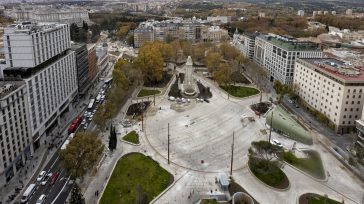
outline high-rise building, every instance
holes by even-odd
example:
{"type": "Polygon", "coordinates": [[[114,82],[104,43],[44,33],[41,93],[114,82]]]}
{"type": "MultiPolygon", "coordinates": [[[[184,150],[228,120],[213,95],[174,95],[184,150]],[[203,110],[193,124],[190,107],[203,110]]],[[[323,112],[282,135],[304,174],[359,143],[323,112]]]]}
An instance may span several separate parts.
{"type": "Polygon", "coordinates": [[[304,10],[298,10],[297,15],[300,16],[304,16],[305,14],[304,10]]]}
{"type": "Polygon", "coordinates": [[[295,60],[299,58],[322,58],[322,52],[318,44],[310,42],[301,42],[293,38],[289,37],[273,35],[260,35],[256,37],[255,42],[254,61],[266,69],[269,76],[270,81],[278,80],[284,84],[292,84],[293,81],[294,67],[295,60]]]}
{"type": "Polygon", "coordinates": [[[31,121],[30,122],[28,105],[29,107],[27,87],[25,81],[2,81],[0,84],[0,147],[0,183],[4,183],[10,180],[23,165],[26,160],[32,155],[33,151],[32,138],[30,130],[31,121]]]}
{"type": "Polygon", "coordinates": [[[364,71],[356,68],[343,62],[333,58],[308,58],[306,59],[298,59],[295,65],[294,86],[300,98],[307,106],[320,112],[327,118],[337,133],[348,133],[355,130],[355,121],[359,119],[362,113],[364,100],[364,71]]]}
{"type": "Polygon", "coordinates": [[[79,95],[83,96],[86,92],[90,84],[89,75],[89,70],[88,55],[88,51],[87,47],[85,43],[74,43],[71,48],[75,53],[77,70],[77,74],[78,90],[79,95]]]}
{"type": "Polygon", "coordinates": [[[88,73],[89,73],[88,77],[89,81],[93,81],[96,77],[98,72],[97,65],[96,44],[89,44],[87,45],[88,61],[88,73]]]}
{"type": "Polygon", "coordinates": [[[25,23],[15,24],[4,29],[4,45],[6,62],[8,67],[34,67],[39,65],[58,55],[66,50],[70,47],[70,30],[67,24],[44,23],[32,24],[29,22],[23,22],[25,23]]]}
{"type": "Polygon", "coordinates": [[[356,121],[356,127],[358,134],[356,143],[362,147],[363,149],[364,147],[364,110],[362,113],[361,119],[357,120],[356,121]]]}
{"type": "Polygon", "coordinates": [[[30,130],[33,146],[35,150],[38,148],[47,135],[47,132],[55,125],[59,123],[59,116],[69,109],[69,104],[77,94],[77,71],[75,53],[71,50],[69,28],[67,24],[48,23],[32,24],[21,23],[17,25],[13,25],[6,28],[4,33],[5,51],[7,66],[3,71],[4,80],[21,80],[25,83],[25,87],[28,104],[29,120],[27,120],[30,130]]]}
{"type": "Polygon", "coordinates": [[[134,47],[138,48],[142,46],[144,42],[153,42],[154,40],[154,31],[152,26],[147,26],[143,27],[138,27],[138,28],[134,30],[134,47]]]}
{"type": "Polygon", "coordinates": [[[100,72],[103,72],[108,66],[109,62],[109,58],[107,53],[107,49],[106,47],[98,46],[96,49],[97,66],[97,70],[100,72]]]}
{"type": "Polygon", "coordinates": [[[246,57],[250,59],[253,59],[254,57],[255,39],[260,33],[256,32],[252,33],[245,33],[241,35],[236,31],[233,37],[233,43],[236,48],[239,49],[242,54],[246,57]]]}

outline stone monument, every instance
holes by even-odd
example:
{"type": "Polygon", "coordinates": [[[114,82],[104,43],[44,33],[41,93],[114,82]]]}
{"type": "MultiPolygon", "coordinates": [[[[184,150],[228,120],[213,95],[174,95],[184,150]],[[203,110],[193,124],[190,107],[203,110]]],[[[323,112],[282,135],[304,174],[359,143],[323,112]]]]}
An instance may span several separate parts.
{"type": "Polygon", "coordinates": [[[193,72],[193,62],[191,56],[188,56],[187,61],[184,67],[185,73],[185,74],[182,86],[182,93],[187,96],[192,97],[190,96],[195,96],[198,92],[198,88],[196,83],[192,76],[193,72]]]}

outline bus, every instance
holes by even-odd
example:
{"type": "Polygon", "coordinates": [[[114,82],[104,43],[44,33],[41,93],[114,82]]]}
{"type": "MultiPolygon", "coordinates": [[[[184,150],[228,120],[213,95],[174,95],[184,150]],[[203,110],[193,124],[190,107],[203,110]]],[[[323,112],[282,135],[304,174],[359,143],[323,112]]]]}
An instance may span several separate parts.
{"type": "Polygon", "coordinates": [[[61,151],[62,150],[66,149],[67,146],[74,137],[75,135],[75,133],[71,133],[67,139],[63,144],[61,147],[61,151]]]}
{"type": "Polygon", "coordinates": [[[22,198],[21,199],[21,203],[27,203],[28,201],[31,197],[35,191],[36,189],[36,185],[34,184],[30,184],[29,186],[23,194],[22,198]]]}
{"type": "Polygon", "coordinates": [[[95,99],[91,99],[88,105],[88,110],[91,110],[93,108],[95,101],[95,99]]]}
{"type": "Polygon", "coordinates": [[[68,130],[68,134],[74,133],[77,129],[77,128],[81,122],[82,119],[81,116],[77,116],[73,121],[71,125],[69,126],[68,130]]]}

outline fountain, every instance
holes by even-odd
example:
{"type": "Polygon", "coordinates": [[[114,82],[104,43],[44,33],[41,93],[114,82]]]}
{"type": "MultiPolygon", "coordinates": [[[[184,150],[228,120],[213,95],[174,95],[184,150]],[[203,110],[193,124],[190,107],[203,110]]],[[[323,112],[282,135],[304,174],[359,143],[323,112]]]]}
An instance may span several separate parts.
{"type": "Polygon", "coordinates": [[[187,61],[184,67],[185,73],[185,75],[182,86],[181,85],[182,90],[182,94],[186,96],[187,97],[192,97],[197,96],[198,92],[198,88],[196,83],[192,76],[193,72],[193,64],[191,56],[188,56],[187,61]]]}

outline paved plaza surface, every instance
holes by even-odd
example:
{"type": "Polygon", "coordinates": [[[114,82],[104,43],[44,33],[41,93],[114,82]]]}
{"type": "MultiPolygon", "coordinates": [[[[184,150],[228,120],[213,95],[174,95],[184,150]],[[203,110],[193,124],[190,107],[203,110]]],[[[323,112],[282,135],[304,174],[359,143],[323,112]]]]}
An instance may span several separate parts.
{"type": "MultiPolygon", "coordinates": [[[[208,103],[198,103],[194,100],[184,105],[178,105],[174,102],[168,101],[167,91],[163,91],[156,99],[156,105],[151,105],[144,117],[144,130],[141,129],[141,122],[137,123],[132,127],[127,128],[117,125],[117,132],[124,133],[135,130],[140,134],[140,146],[134,146],[119,141],[117,148],[112,154],[108,154],[102,163],[96,176],[87,187],[84,195],[87,203],[96,203],[100,197],[94,195],[96,190],[102,192],[106,186],[114,165],[121,156],[131,152],[139,152],[151,157],[174,176],[174,183],[151,202],[160,204],[179,203],[195,203],[201,198],[208,198],[213,194],[223,193],[214,180],[221,172],[229,174],[230,167],[232,136],[234,131],[235,137],[233,179],[253,196],[259,203],[280,204],[286,204],[296,203],[299,196],[305,193],[327,194],[331,198],[348,203],[361,204],[364,195],[363,184],[317,141],[318,133],[310,132],[314,140],[314,145],[307,145],[297,142],[296,147],[297,151],[312,149],[320,153],[327,176],[326,180],[320,181],[288,165],[283,166],[283,170],[286,174],[290,182],[290,188],[285,191],[274,190],[264,185],[251,174],[247,166],[248,150],[252,141],[268,140],[268,134],[263,134],[261,130],[266,130],[269,134],[269,128],[265,123],[265,118],[256,116],[249,106],[259,101],[260,95],[242,99],[230,97],[222,90],[214,85],[212,81],[196,75],[195,78],[211,89],[213,96],[208,103]],[[168,122],[170,127],[170,165],[167,161],[167,150],[168,122]],[[255,122],[241,121],[242,114],[256,118],[255,122]]],[[[291,149],[296,142],[274,132],[271,137],[279,140],[286,149],[291,149]]],[[[128,105],[125,105],[113,123],[120,123],[123,119],[128,105]]],[[[107,134],[103,138],[103,142],[107,145],[107,134]]],[[[263,100],[267,100],[268,96],[263,94],[263,100]]]]}

